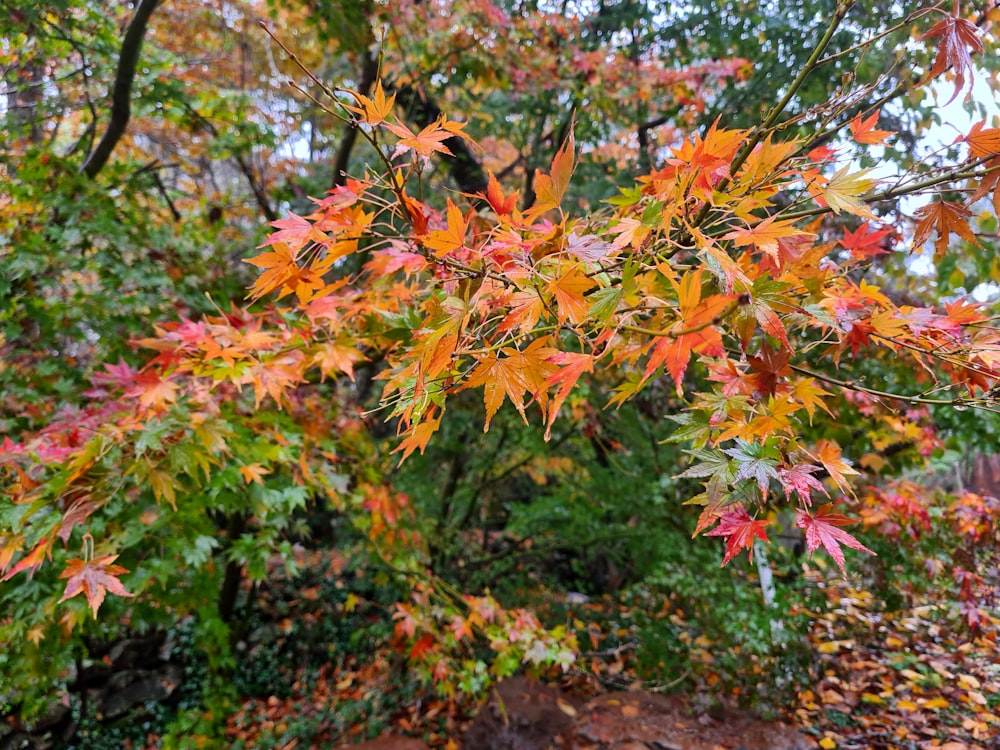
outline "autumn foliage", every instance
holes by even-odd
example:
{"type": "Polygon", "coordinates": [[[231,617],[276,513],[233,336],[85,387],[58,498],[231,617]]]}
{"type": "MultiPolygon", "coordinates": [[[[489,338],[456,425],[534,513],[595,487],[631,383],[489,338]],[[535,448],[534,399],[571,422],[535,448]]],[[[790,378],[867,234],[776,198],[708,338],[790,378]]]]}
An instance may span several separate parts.
{"type": "MultiPolygon", "coordinates": [[[[1000,129],[978,121],[940,158],[890,171],[875,168],[896,137],[882,80],[849,80],[829,99],[792,115],[791,105],[807,78],[866,50],[868,40],[836,53],[826,47],[853,5],[843,1],[818,35],[808,63],[752,127],[729,127],[724,114],[703,129],[679,117],[658,146],[645,151],[646,168],[600,204],[580,198],[581,165],[613,142],[578,144],[572,111],[546,163],[519,165],[520,187],[488,168],[478,190],[444,189],[428,175],[460,148],[484,155],[469,131],[473,113],[445,113],[420,126],[406,119],[407,82],[376,80],[368,90],[330,85],[303,62],[293,84],[328,121],[355,130],[371,158],[298,211],[286,211],[247,263],[257,271],[247,299],[217,300],[214,312],[160,319],[132,343],[149,355],[142,367],[111,361],[93,370],[83,404],[1,443],[3,488],[0,565],[5,588],[50,574],[60,582],[41,607],[68,634],[119,599],[119,618],[160,598],[178,611],[194,612],[215,594],[200,592],[194,604],[161,589],[156,577],[203,565],[222,582],[230,565],[263,580],[272,554],[290,555],[286,532],[313,497],[325,497],[361,529],[386,568],[415,582],[413,597],[392,609],[400,648],[426,677],[444,685],[462,669],[449,655],[480,637],[496,654],[495,674],[509,674],[523,663],[570,666],[579,647],[572,628],[547,628],[526,608],[505,609],[489,591],[463,592],[442,584],[428,564],[426,528],[406,494],[395,488],[371,436],[382,421],[396,434],[392,465],[429,449],[457,403],[473,394],[487,432],[507,409],[547,440],[592,429],[596,414],[643,399],[652,420],[669,421],[682,458],[662,471],[684,490],[678,502],[697,506],[694,534],[722,538],[721,565],[765,549],[779,523],[802,530],[806,555],[827,555],[845,577],[869,547],[855,536],[854,523],[914,534],[928,518],[903,490],[871,488],[890,450],[927,458],[942,446],[931,411],[975,408],[992,415],[1000,386],[1000,339],[991,310],[968,294],[936,298],[911,292],[899,281],[928,242],[937,258],[993,243],[1000,201],[1000,129]],[[363,414],[347,393],[373,379],[382,390],[376,411],[363,414]],[[858,425],[856,443],[832,437],[845,422],[858,425]],[[323,398],[313,386],[326,383],[339,395],[323,398]]],[[[934,88],[955,100],[971,88],[984,34],[963,2],[915,10],[897,21],[933,61],[910,81],[910,98],[934,88]]],[[[667,97],[696,114],[715,86],[738,85],[746,60],[664,70],[636,60],[641,85],[627,97],[667,97]]],[[[581,53],[578,107],[616,108],[615,65],[581,53]]],[[[949,517],[962,534],[979,541],[996,534],[997,508],[965,494],[949,517]]],[[[507,60],[505,87],[572,73],[525,55],[507,60]]],[[[970,627],[989,620],[975,598],[976,580],[958,580],[970,627]]],[[[276,51],[296,52],[289,36],[262,23],[276,51]]],[[[406,24],[438,4],[400,3],[406,24]]],[[[40,621],[22,634],[37,643],[54,634],[40,621]]],[[[565,18],[545,33],[572,37],[577,21],[565,18]]],[[[395,42],[381,39],[391,59],[395,42]]]]}

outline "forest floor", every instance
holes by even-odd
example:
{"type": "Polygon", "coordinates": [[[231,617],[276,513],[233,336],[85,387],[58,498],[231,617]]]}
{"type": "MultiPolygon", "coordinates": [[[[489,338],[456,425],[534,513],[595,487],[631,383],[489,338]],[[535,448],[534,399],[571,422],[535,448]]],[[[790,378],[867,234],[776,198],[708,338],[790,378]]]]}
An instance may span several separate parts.
{"type": "MultiPolygon", "coordinates": [[[[315,553],[291,590],[278,579],[261,591],[261,615],[243,652],[236,684],[242,703],[226,722],[226,739],[234,748],[280,748],[329,747],[375,737],[383,733],[422,738],[433,748],[457,749],[477,707],[474,702],[437,697],[432,688],[413,682],[393,641],[388,606],[360,593],[337,555],[315,553]]],[[[957,750],[1000,748],[1000,619],[988,619],[975,634],[956,621],[953,604],[928,596],[891,612],[875,595],[839,579],[823,581],[828,607],[810,614],[807,650],[812,661],[810,682],[786,687],[787,702],[777,709],[772,701],[766,713],[790,723],[827,750],[947,748],[957,750]]],[[[617,636],[617,647],[598,649],[567,674],[549,674],[565,690],[584,699],[613,688],[675,688],[694,706],[706,709],[720,699],[731,705],[741,697],[714,668],[713,645],[705,635],[693,631],[680,638],[703,650],[703,667],[695,680],[682,674],[673,686],[642,683],[628,607],[610,599],[588,602],[573,616],[604,622],[608,632],[617,636]]],[[[680,611],[667,615],[684,624],[680,611]]]]}

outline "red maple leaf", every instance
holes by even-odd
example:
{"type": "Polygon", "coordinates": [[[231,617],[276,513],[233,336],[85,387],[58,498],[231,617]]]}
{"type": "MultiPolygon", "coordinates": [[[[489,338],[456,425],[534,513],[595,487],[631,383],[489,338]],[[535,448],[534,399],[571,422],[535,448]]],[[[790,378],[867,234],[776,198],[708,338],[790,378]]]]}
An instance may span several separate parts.
{"type": "Polygon", "coordinates": [[[811,475],[821,469],[817,466],[808,464],[796,464],[787,469],[779,469],[779,476],[787,498],[790,499],[792,492],[797,493],[801,499],[805,501],[807,505],[811,505],[811,490],[815,489],[829,497],[829,493],[819,480],[811,475]]]}
{"type": "Polygon", "coordinates": [[[959,1],[955,1],[953,15],[948,15],[920,37],[921,40],[941,38],[936,58],[929,73],[929,78],[934,78],[950,68],[955,72],[955,89],[952,96],[947,103],[953,101],[965,84],[967,74],[972,77],[974,70],[970,53],[982,53],[984,49],[983,42],[979,39],[976,25],[960,16],[959,1]]]}
{"type": "Polygon", "coordinates": [[[124,567],[113,564],[118,555],[107,555],[89,560],[73,559],[68,560],[66,567],[59,578],[68,579],[61,602],[73,597],[82,592],[86,597],[89,605],[95,617],[108,592],[120,596],[131,596],[119,580],[117,576],[128,572],[124,567]]]}
{"type": "Polygon", "coordinates": [[[721,516],[717,527],[706,533],[706,536],[722,536],[727,537],[725,554],[722,564],[724,566],[745,547],[748,551],[748,559],[752,561],[754,538],[760,539],[765,542],[769,542],[764,528],[770,521],[752,519],[746,509],[741,504],[729,508],[721,516]]]}
{"type": "Polygon", "coordinates": [[[829,503],[817,509],[816,513],[812,515],[800,510],[796,522],[796,526],[804,529],[807,550],[810,555],[821,545],[825,548],[837,564],[842,573],[846,577],[844,552],[839,545],[843,544],[853,549],[875,555],[875,553],[863,545],[854,537],[839,527],[856,523],[856,520],[841,514],[832,512],[833,503],[829,503]]]}
{"type": "Polygon", "coordinates": [[[865,221],[853,232],[845,229],[844,238],[839,241],[842,246],[850,251],[853,258],[865,258],[888,253],[886,238],[891,236],[894,232],[893,228],[888,228],[869,231],[869,222],[865,221]]]}
{"type": "Polygon", "coordinates": [[[409,658],[412,661],[424,660],[427,654],[435,650],[436,646],[433,636],[425,633],[415,642],[410,651],[409,658]]]}

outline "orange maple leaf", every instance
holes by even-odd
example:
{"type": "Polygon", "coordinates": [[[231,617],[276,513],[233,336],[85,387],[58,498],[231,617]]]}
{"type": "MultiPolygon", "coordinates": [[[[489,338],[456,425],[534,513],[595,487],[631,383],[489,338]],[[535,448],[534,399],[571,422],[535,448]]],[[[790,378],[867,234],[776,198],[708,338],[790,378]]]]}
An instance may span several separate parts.
{"type": "Polygon", "coordinates": [[[425,415],[423,421],[409,429],[408,433],[392,452],[401,452],[400,465],[417,449],[423,454],[430,439],[440,427],[441,415],[435,416],[425,415]]]}
{"type": "Polygon", "coordinates": [[[853,494],[852,490],[846,476],[859,474],[841,457],[841,448],[836,442],[824,439],[820,439],[812,452],[807,451],[808,455],[821,463],[831,477],[843,491],[853,494]]]}
{"type": "Polygon", "coordinates": [[[895,134],[895,131],[880,130],[875,129],[880,115],[880,109],[876,109],[869,117],[862,120],[860,115],[857,116],[850,122],[849,127],[854,138],[859,143],[873,145],[883,143],[888,136],[895,134]]]}
{"type": "Polygon", "coordinates": [[[546,379],[544,386],[548,388],[561,383],[550,404],[545,436],[547,442],[550,438],[551,428],[560,408],[580,377],[585,373],[593,372],[595,359],[592,354],[567,352],[560,352],[549,358],[549,362],[561,367],[546,379]]]}
{"type": "Polygon", "coordinates": [[[272,470],[266,468],[258,462],[239,467],[239,472],[247,485],[254,483],[264,487],[263,477],[272,473],[272,470]]]}
{"type": "Polygon", "coordinates": [[[529,217],[536,217],[548,210],[559,206],[567,187],[575,165],[575,142],[571,127],[569,135],[553,159],[548,176],[536,169],[534,184],[536,199],[528,213],[529,217]]]}
{"type": "Polygon", "coordinates": [[[723,236],[722,240],[732,240],[737,247],[752,245],[758,250],[770,256],[776,263],[780,263],[779,239],[805,235],[815,236],[796,227],[794,220],[778,220],[772,215],[752,226],[736,229],[723,236]]]}
{"type": "Polygon", "coordinates": [[[129,572],[124,567],[113,564],[118,555],[107,555],[90,560],[72,559],[67,560],[66,568],[60,575],[60,579],[68,579],[61,602],[73,597],[83,592],[95,618],[99,608],[108,592],[118,596],[131,596],[116,576],[129,572]]]}
{"type": "Polygon", "coordinates": [[[517,203],[518,192],[516,191],[510,195],[505,195],[502,187],[492,172],[490,172],[487,190],[485,194],[480,193],[479,196],[484,197],[498,216],[507,216],[511,214],[515,208],[517,203]]]}
{"type": "Polygon", "coordinates": [[[420,239],[423,245],[434,252],[435,256],[440,258],[449,253],[453,253],[464,246],[468,224],[460,209],[448,198],[447,203],[447,230],[435,230],[420,239]]]}
{"type": "Polygon", "coordinates": [[[646,366],[643,377],[648,378],[661,364],[665,365],[675,383],[678,395],[682,395],[682,380],[692,353],[720,356],[724,353],[721,334],[713,324],[716,318],[734,299],[733,295],[717,294],[701,300],[701,283],[702,269],[685,274],[679,284],[673,282],[678,295],[681,319],[653,348],[646,366]]]}
{"type": "Polygon", "coordinates": [[[968,135],[961,139],[969,144],[971,158],[983,158],[1000,155],[1000,128],[994,128],[982,129],[986,121],[981,121],[973,125],[968,135]]]}
{"type": "Polygon", "coordinates": [[[266,270],[256,280],[250,290],[250,299],[256,299],[282,286],[299,272],[296,260],[297,252],[284,242],[276,242],[272,250],[243,261],[266,270]]]}
{"type": "Polygon", "coordinates": [[[914,231],[913,248],[920,248],[929,237],[932,231],[937,230],[938,235],[935,241],[935,254],[940,257],[946,253],[952,233],[979,246],[980,245],[967,220],[973,215],[971,210],[959,203],[939,200],[917,209],[916,214],[920,219],[914,231]]]}
{"type": "Polygon", "coordinates": [[[583,295],[597,284],[592,278],[580,272],[578,268],[574,266],[548,284],[548,291],[554,295],[557,306],[557,317],[560,324],[568,319],[574,324],[579,324],[586,319],[590,305],[583,295]]]}
{"type": "Polygon", "coordinates": [[[523,352],[510,346],[502,349],[503,358],[496,352],[479,356],[479,365],[474,369],[464,387],[473,388],[482,385],[484,389],[484,403],[487,411],[484,432],[488,431],[492,418],[507,397],[526,421],[524,397],[526,393],[538,396],[540,404],[545,408],[544,383],[557,366],[548,360],[559,352],[549,346],[547,337],[534,340],[523,352]]]}
{"type": "Polygon", "coordinates": [[[129,391],[138,396],[139,402],[142,407],[153,410],[161,409],[170,403],[174,403],[177,397],[178,385],[162,377],[157,371],[147,370],[135,378],[135,387],[129,391]]]}
{"type": "Polygon", "coordinates": [[[372,98],[353,91],[347,92],[354,96],[360,107],[344,104],[348,109],[361,115],[361,121],[373,126],[383,123],[392,112],[395,100],[395,93],[387,99],[380,80],[377,81],[372,98]]]}
{"type": "Polygon", "coordinates": [[[320,365],[321,381],[331,374],[345,373],[353,382],[355,378],[353,364],[366,358],[354,345],[326,342],[319,345],[318,350],[313,354],[312,361],[320,365]]]}
{"type": "Polygon", "coordinates": [[[418,134],[414,134],[406,125],[385,123],[385,127],[400,138],[392,157],[393,159],[411,149],[418,155],[428,159],[435,152],[451,157],[453,153],[443,142],[460,134],[444,128],[446,120],[442,117],[435,122],[423,128],[418,134]]]}

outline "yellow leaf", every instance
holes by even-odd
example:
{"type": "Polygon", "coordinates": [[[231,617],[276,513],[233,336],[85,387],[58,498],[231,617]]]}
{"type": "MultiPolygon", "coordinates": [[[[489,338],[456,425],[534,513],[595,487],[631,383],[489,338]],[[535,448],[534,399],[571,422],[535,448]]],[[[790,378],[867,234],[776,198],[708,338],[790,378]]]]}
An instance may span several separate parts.
{"type": "MultiPolygon", "coordinates": [[[[884,457],[876,453],[869,453],[862,456],[859,460],[859,464],[864,468],[875,473],[879,473],[886,464],[884,457]]],[[[888,641],[895,641],[902,645],[902,643],[896,639],[891,637],[887,639],[887,645],[890,645],[888,641]]]]}
{"type": "Polygon", "coordinates": [[[164,471],[154,469],[149,472],[147,479],[152,489],[157,502],[161,502],[166,501],[176,511],[175,494],[175,481],[173,476],[164,471]]]}
{"type": "Polygon", "coordinates": [[[239,467],[239,471],[243,478],[246,484],[256,483],[264,487],[263,477],[271,473],[271,470],[264,468],[262,464],[258,463],[254,463],[239,467]]]}
{"type": "Polygon", "coordinates": [[[894,649],[900,648],[905,645],[903,641],[893,636],[887,637],[885,642],[887,647],[894,649]]]}
{"type": "Polygon", "coordinates": [[[356,609],[359,599],[354,593],[350,593],[347,597],[344,604],[344,608],[345,612],[350,613],[356,609]]]}
{"type": "Polygon", "coordinates": [[[975,690],[970,689],[967,693],[968,698],[970,702],[978,705],[985,706],[989,704],[983,694],[975,690]]]}
{"type": "Polygon", "coordinates": [[[911,701],[907,700],[901,700],[896,702],[896,708],[905,711],[916,711],[918,708],[917,704],[911,701]]]}
{"type": "Polygon", "coordinates": [[[565,714],[571,717],[575,717],[577,715],[577,711],[572,705],[557,697],[556,702],[559,709],[565,714]]]}
{"type": "Polygon", "coordinates": [[[579,324],[586,319],[590,305],[583,295],[595,286],[596,282],[591,278],[579,272],[577,268],[573,267],[548,285],[548,290],[554,295],[557,305],[557,316],[560,324],[567,319],[574,324],[579,324]]]}
{"type": "Polygon", "coordinates": [[[884,699],[880,696],[869,692],[864,692],[861,696],[862,701],[872,704],[876,704],[880,705],[885,703],[884,699]]]}
{"type": "Polygon", "coordinates": [[[820,746],[826,750],[833,750],[837,747],[837,743],[833,739],[829,737],[823,737],[819,742],[820,746]]]}
{"type": "Polygon", "coordinates": [[[947,708],[951,705],[946,699],[942,698],[934,698],[923,703],[924,708],[938,709],[942,709],[947,708]]]}
{"type": "Polygon", "coordinates": [[[835,704],[844,703],[844,697],[836,691],[827,689],[821,691],[820,696],[822,703],[827,704],[835,704]]]}
{"type": "Polygon", "coordinates": [[[849,166],[845,166],[834,174],[820,191],[824,200],[835,214],[839,214],[842,210],[852,214],[873,220],[877,218],[868,207],[859,200],[858,196],[869,191],[876,184],[875,180],[865,177],[871,170],[865,169],[853,174],[848,174],[849,166]]]}
{"type": "Polygon", "coordinates": [[[971,675],[963,674],[958,676],[958,681],[961,686],[967,689],[971,689],[978,690],[981,686],[980,680],[971,675]]]}

